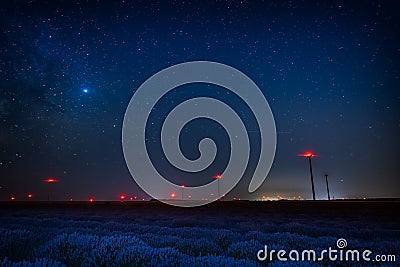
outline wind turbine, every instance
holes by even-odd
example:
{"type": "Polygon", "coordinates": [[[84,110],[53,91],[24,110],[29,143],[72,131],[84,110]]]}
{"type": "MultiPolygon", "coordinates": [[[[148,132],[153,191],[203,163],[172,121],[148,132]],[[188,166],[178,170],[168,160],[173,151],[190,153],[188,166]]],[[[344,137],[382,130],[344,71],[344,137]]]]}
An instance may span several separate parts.
{"type": "Polygon", "coordinates": [[[59,181],[54,178],[51,177],[45,180],[44,181],[49,184],[48,191],[48,201],[50,201],[51,197],[51,184],[58,182],[59,181]]]}
{"type": "Polygon", "coordinates": [[[329,174],[325,173],[325,178],[327,190],[328,198],[329,201],[331,199],[330,196],[329,186],[328,181],[328,175],[329,174]]]}
{"type": "Polygon", "coordinates": [[[310,171],[311,181],[312,188],[313,200],[316,200],[315,194],[314,181],[312,169],[312,163],[311,159],[318,155],[311,153],[313,152],[308,151],[303,154],[299,154],[299,156],[306,157],[308,158],[310,171]]]}
{"type": "Polygon", "coordinates": [[[217,199],[219,200],[221,196],[220,195],[220,185],[219,181],[223,176],[220,174],[216,174],[218,175],[213,176],[213,178],[217,179],[218,187],[218,197],[217,199]]]}

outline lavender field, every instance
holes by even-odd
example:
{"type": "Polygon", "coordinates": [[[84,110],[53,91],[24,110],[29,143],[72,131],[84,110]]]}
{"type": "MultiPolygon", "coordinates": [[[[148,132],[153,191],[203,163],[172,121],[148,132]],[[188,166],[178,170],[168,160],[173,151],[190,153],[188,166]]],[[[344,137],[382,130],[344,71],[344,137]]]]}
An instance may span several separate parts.
{"type": "Polygon", "coordinates": [[[277,202],[221,202],[198,208],[175,208],[157,202],[121,203],[0,203],[0,266],[268,266],[399,266],[400,232],[400,202],[394,201],[335,201],[329,202],[279,201],[277,202]],[[257,252],[267,246],[272,249],[300,250],[311,249],[318,251],[331,247],[337,249],[336,242],[340,238],[345,238],[349,249],[371,250],[375,254],[396,255],[396,262],[351,262],[322,260],[322,261],[261,261],[257,259],[257,252]]]}

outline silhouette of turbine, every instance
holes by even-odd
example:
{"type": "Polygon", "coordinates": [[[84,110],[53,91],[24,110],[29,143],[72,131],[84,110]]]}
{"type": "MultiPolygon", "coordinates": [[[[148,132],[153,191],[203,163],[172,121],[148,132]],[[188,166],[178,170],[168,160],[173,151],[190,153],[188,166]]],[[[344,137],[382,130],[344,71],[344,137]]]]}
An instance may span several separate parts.
{"type": "Polygon", "coordinates": [[[330,194],[328,180],[328,175],[329,174],[325,173],[326,186],[327,188],[328,200],[332,199],[330,198],[330,194]]]}
{"type": "Polygon", "coordinates": [[[308,158],[309,162],[310,174],[311,178],[312,192],[313,196],[313,200],[316,200],[315,195],[314,181],[313,177],[312,166],[311,158],[315,157],[316,156],[318,155],[311,153],[313,152],[308,151],[303,154],[299,154],[299,156],[306,157],[308,158]]]}

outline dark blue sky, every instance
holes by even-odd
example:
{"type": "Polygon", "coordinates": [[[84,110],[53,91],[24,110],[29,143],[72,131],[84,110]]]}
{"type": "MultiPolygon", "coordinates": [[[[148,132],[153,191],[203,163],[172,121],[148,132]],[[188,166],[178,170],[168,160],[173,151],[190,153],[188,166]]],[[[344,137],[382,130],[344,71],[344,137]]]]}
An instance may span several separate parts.
{"type": "MultiPolygon", "coordinates": [[[[337,197],[399,197],[400,102],[400,51],[398,7],[395,1],[305,1],[235,1],[163,1],[159,2],[137,1],[17,1],[0,6],[0,187],[0,200],[13,195],[22,200],[30,192],[38,199],[46,199],[47,188],[43,180],[52,175],[61,181],[53,187],[58,199],[86,199],[90,196],[100,199],[116,199],[121,192],[130,195],[145,196],[132,179],[124,161],[121,144],[121,131],[124,112],[135,90],[150,76],[167,67],[179,63],[197,60],[215,61],[229,65],[245,73],[260,87],[272,109],[278,133],[276,157],[268,178],[254,195],[246,192],[258,155],[259,134],[253,134],[251,159],[244,178],[232,192],[230,197],[257,198],[263,195],[274,197],[279,194],[288,198],[299,195],[310,199],[311,194],[307,160],[296,155],[310,149],[320,156],[314,159],[317,198],[326,198],[323,173],[329,172],[332,196],[337,197]]],[[[217,159],[206,172],[183,178],[180,170],[174,170],[164,159],[158,138],[161,124],[168,111],[185,99],[200,95],[215,97],[233,106],[250,127],[254,122],[250,111],[233,95],[206,85],[193,85],[187,90],[179,92],[178,88],[165,97],[152,114],[154,124],[149,125],[148,147],[157,168],[176,183],[194,184],[208,182],[212,174],[224,168],[229,156],[229,141],[224,130],[218,125],[209,121],[194,121],[186,127],[181,137],[183,151],[190,159],[198,156],[197,143],[204,136],[214,137],[220,150],[217,159]]]]}

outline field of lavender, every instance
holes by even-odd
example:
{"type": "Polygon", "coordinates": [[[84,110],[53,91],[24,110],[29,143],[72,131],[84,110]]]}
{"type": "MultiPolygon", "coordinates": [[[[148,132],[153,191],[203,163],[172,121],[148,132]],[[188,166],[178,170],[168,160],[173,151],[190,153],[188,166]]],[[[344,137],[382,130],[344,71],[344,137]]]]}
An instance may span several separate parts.
{"type": "Polygon", "coordinates": [[[396,255],[396,261],[378,265],[374,262],[359,262],[357,266],[397,266],[399,259],[400,243],[399,202],[308,202],[284,201],[280,202],[221,202],[198,208],[177,208],[158,203],[46,203],[0,203],[0,266],[267,266],[353,266],[356,262],[352,263],[324,261],[319,262],[263,261],[257,260],[257,252],[266,245],[274,250],[309,249],[319,250],[336,247],[337,238],[345,238],[350,249],[369,249],[375,253],[396,255]]]}

